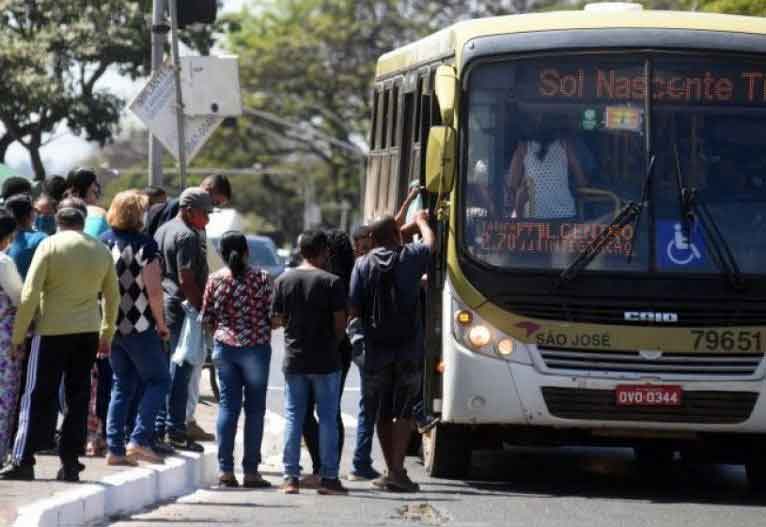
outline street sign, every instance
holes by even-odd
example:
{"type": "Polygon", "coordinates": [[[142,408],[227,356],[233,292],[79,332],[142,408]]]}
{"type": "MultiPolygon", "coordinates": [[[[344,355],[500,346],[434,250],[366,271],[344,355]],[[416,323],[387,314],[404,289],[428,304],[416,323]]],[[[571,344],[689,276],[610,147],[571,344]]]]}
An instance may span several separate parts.
{"type": "MultiPolygon", "coordinates": [[[[179,153],[177,118],[177,105],[175,75],[171,64],[165,63],[156,71],[152,75],[142,90],[129,104],[129,110],[145,124],[150,131],[178,161],[179,153]]],[[[184,122],[186,163],[190,162],[217,128],[223,121],[223,117],[216,115],[185,117],[184,122]]]]}
{"type": "Polygon", "coordinates": [[[214,115],[225,117],[237,117],[242,115],[242,102],[240,90],[238,57],[234,56],[183,56],[181,60],[181,76],[182,98],[184,102],[184,113],[189,116],[214,115]]]}

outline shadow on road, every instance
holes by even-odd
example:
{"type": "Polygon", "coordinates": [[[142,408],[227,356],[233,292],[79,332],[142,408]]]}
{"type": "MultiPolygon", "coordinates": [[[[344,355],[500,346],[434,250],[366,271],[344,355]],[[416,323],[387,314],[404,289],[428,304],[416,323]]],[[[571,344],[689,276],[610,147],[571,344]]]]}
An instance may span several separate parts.
{"type": "Polygon", "coordinates": [[[643,469],[635,462],[631,449],[555,448],[538,449],[530,448],[514,448],[501,451],[475,451],[469,480],[459,482],[432,478],[426,483],[428,495],[480,495],[484,497],[538,496],[602,498],[649,501],[659,503],[695,503],[762,507],[766,502],[766,498],[752,495],[749,491],[743,467],[728,465],[688,465],[677,459],[671,464],[650,470],[643,469]]]}

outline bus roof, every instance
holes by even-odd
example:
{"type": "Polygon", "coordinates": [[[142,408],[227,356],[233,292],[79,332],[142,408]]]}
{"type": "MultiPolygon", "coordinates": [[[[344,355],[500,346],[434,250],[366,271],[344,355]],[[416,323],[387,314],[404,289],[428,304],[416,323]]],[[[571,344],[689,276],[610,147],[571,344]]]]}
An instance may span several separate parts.
{"type": "Polygon", "coordinates": [[[382,55],[378,61],[376,73],[377,78],[453,54],[460,54],[465,44],[473,38],[497,35],[559,30],[598,29],[666,29],[726,32],[761,35],[766,35],[766,19],[759,17],[740,16],[708,13],[646,10],[642,11],[618,12],[564,11],[490,17],[459,22],[427,37],[382,55]]]}

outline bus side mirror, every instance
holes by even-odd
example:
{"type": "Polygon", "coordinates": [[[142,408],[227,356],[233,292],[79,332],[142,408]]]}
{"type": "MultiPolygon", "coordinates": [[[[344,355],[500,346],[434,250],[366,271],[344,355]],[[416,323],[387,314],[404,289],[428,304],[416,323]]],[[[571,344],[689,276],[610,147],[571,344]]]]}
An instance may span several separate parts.
{"type": "Polygon", "coordinates": [[[454,183],[456,150],[456,131],[450,126],[435,126],[430,128],[429,132],[426,156],[426,189],[433,193],[446,193],[451,191],[454,183]]]}
{"type": "Polygon", "coordinates": [[[445,65],[441,65],[436,69],[435,76],[434,89],[439,105],[442,122],[446,125],[452,125],[456,103],[457,85],[457,77],[455,69],[451,66],[445,65]]]}

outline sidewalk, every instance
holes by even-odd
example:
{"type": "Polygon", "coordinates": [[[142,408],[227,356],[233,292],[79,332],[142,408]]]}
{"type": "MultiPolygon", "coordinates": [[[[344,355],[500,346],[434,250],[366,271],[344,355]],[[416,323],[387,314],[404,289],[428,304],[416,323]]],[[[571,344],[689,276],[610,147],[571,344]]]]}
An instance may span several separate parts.
{"type": "MultiPolygon", "coordinates": [[[[140,464],[138,468],[107,466],[104,458],[81,457],[81,461],[87,467],[81,474],[81,483],[64,483],[54,480],[60,463],[57,456],[36,456],[36,481],[0,482],[0,526],[33,527],[52,527],[81,525],[111,516],[139,510],[155,503],[173,498],[214,482],[217,474],[216,448],[214,442],[205,443],[205,452],[201,454],[182,453],[167,459],[164,465],[140,464]]],[[[201,398],[196,415],[197,422],[208,432],[215,432],[215,422],[218,406],[207,383],[207,372],[203,372],[201,398]]]]}

